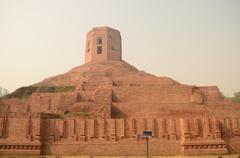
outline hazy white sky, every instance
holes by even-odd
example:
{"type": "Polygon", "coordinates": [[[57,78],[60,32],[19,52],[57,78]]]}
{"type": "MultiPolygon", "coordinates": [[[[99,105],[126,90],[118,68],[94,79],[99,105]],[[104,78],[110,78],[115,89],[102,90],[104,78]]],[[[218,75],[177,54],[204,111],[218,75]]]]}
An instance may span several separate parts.
{"type": "Polygon", "coordinates": [[[224,94],[231,95],[235,92],[240,90],[240,0],[0,0],[0,58],[1,62],[0,71],[0,86],[12,91],[22,86],[26,86],[38,82],[47,77],[65,72],[76,66],[83,64],[84,60],[84,50],[86,33],[94,26],[109,26],[119,30],[121,33],[123,41],[123,59],[141,70],[160,76],[168,76],[184,84],[197,85],[217,85],[224,94]]]}

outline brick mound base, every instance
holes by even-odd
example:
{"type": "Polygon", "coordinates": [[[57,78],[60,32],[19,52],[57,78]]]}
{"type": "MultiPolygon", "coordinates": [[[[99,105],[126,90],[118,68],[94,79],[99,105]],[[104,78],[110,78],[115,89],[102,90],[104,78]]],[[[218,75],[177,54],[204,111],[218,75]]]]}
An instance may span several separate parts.
{"type": "Polygon", "coordinates": [[[41,155],[39,154],[55,155],[145,155],[146,140],[142,136],[143,130],[151,130],[153,134],[149,141],[150,151],[151,155],[194,155],[240,153],[240,105],[232,102],[223,98],[216,86],[199,86],[185,85],[167,77],[158,77],[138,70],[124,61],[106,61],[90,63],[74,68],[70,71],[64,74],[48,78],[43,81],[27,87],[20,88],[11,94],[0,99],[0,154],[41,155]]]}

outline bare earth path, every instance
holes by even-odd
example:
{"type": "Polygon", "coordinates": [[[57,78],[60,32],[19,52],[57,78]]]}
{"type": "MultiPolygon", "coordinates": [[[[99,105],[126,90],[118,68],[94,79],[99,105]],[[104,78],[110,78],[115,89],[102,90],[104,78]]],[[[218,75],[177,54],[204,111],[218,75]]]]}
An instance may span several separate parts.
{"type": "MultiPolygon", "coordinates": [[[[0,158],[146,158],[146,156],[0,156],[0,158]]],[[[207,156],[149,156],[149,158],[221,158],[219,157],[224,158],[240,158],[240,155],[211,155],[207,156]]]]}

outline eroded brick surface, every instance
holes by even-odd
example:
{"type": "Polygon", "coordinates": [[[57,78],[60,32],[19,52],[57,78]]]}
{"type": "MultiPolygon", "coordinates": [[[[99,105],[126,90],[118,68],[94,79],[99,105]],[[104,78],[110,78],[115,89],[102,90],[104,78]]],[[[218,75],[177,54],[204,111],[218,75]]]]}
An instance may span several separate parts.
{"type": "Polygon", "coordinates": [[[122,60],[121,41],[120,33],[112,28],[100,27],[90,31],[87,36],[85,64],[74,68],[68,72],[57,76],[51,77],[33,85],[33,87],[51,87],[49,92],[41,92],[37,91],[23,98],[0,98],[0,154],[10,154],[37,155],[41,154],[54,155],[145,155],[146,141],[141,134],[145,130],[151,130],[153,134],[149,141],[149,147],[151,155],[194,155],[211,154],[240,153],[240,105],[223,98],[216,86],[198,86],[185,85],[167,77],[158,77],[137,69],[122,60]],[[66,86],[73,86],[75,90],[59,92],[53,92],[52,87],[63,87],[66,86]],[[98,45],[102,47],[102,53],[96,52],[98,45]]]}

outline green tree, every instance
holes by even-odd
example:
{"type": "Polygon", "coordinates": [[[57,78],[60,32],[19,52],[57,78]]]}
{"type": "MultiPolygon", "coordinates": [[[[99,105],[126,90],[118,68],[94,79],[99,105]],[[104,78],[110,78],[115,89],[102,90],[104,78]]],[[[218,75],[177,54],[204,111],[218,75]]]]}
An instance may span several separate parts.
{"type": "Polygon", "coordinates": [[[234,92],[234,96],[232,100],[237,103],[240,103],[240,91],[235,93],[234,92]]]}
{"type": "Polygon", "coordinates": [[[240,103],[240,91],[239,91],[235,93],[234,92],[234,97],[231,98],[233,102],[240,103]]]}
{"type": "Polygon", "coordinates": [[[0,88],[0,97],[1,97],[5,95],[9,94],[8,90],[1,87],[0,88]]]}

